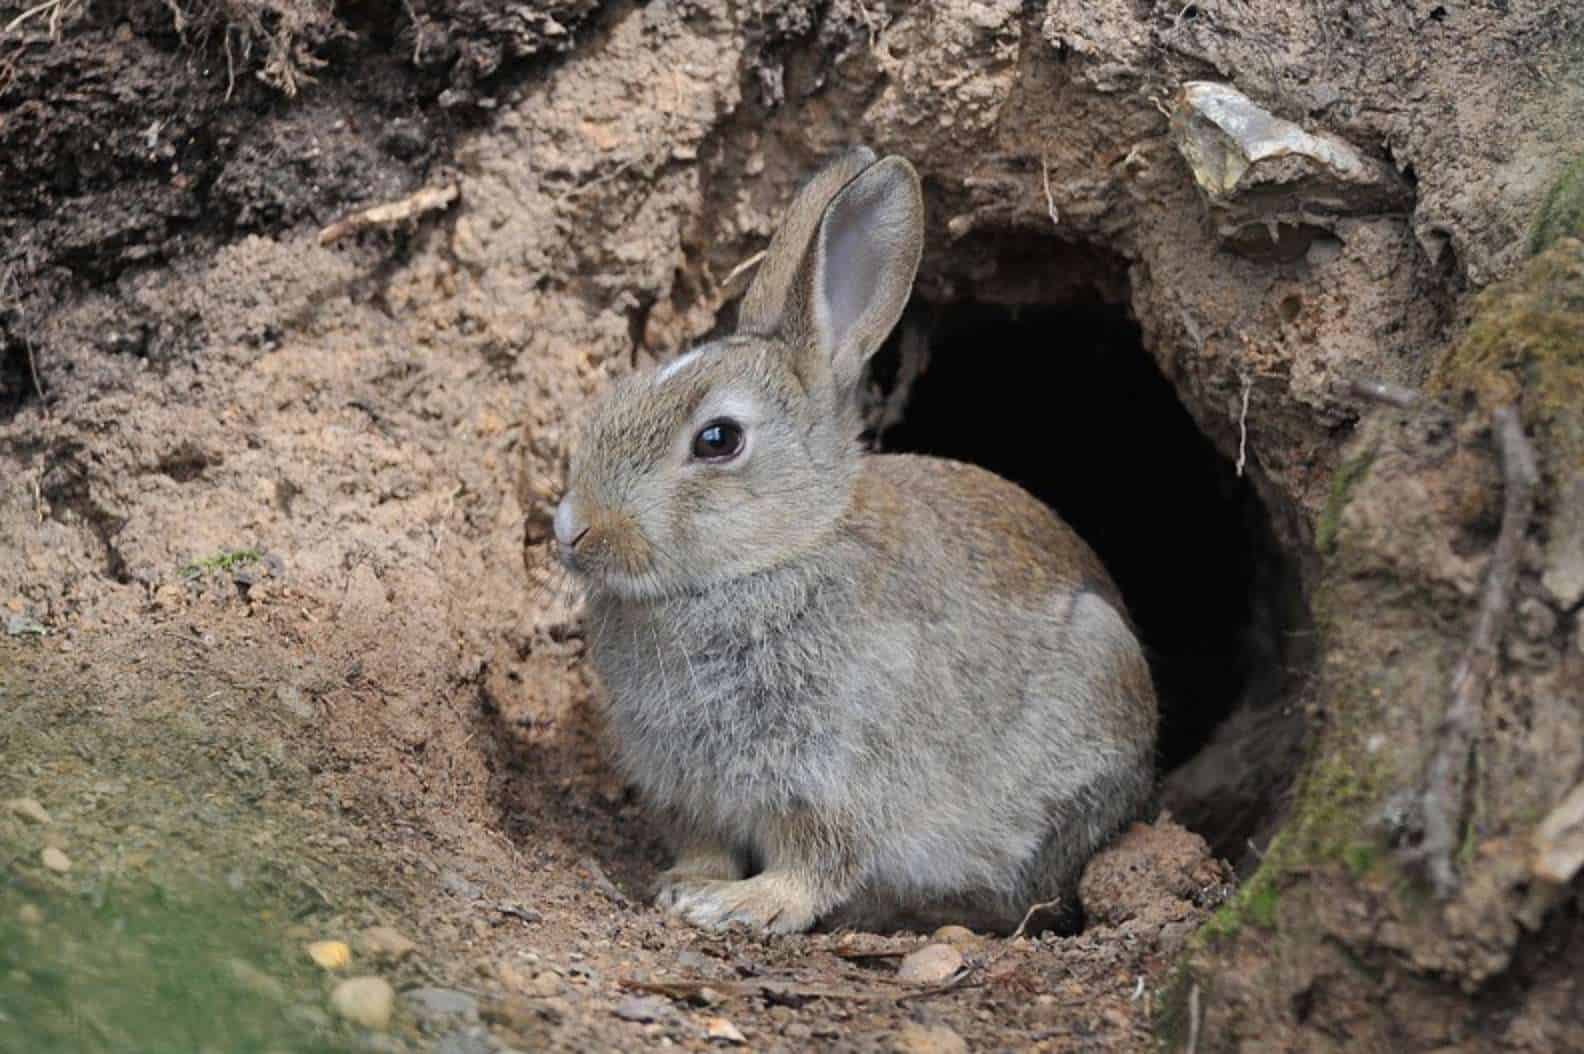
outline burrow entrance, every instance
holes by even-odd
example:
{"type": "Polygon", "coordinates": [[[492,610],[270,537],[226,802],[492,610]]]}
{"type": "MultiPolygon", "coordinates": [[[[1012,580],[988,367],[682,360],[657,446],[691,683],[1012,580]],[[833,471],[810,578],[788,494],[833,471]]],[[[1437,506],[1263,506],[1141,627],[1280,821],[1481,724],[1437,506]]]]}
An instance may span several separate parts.
{"type": "Polygon", "coordinates": [[[1280,549],[1255,488],[1200,430],[1144,346],[1140,328],[1131,317],[1121,260],[1077,247],[1004,244],[964,248],[976,271],[965,279],[947,269],[924,281],[898,330],[874,362],[870,441],[881,451],[926,453],[976,463],[1020,484],[1058,512],[1097,551],[1124,594],[1148,653],[1163,713],[1158,754],[1163,802],[1179,820],[1207,837],[1217,853],[1244,865],[1274,821],[1302,741],[1301,712],[1295,701],[1307,668],[1307,617],[1295,561],[1280,549]]]}

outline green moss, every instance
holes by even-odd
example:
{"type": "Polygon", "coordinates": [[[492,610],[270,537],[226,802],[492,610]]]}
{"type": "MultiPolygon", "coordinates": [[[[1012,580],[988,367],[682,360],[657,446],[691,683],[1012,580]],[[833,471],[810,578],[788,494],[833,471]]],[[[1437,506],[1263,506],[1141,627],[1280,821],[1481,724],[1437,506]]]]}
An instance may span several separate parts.
{"type": "Polygon", "coordinates": [[[1276,931],[1284,925],[1281,904],[1289,875],[1312,872],[1318,866],[1340,863],[1357,877],[1379,864],[1378,847],[1360,837],[1385,790],[1387,775],[1359,743],[1378,705],[1371,676],[1346,676],[1334,667],[1329,673],[1328,724],[1295,788],[1293,810],[1285,826],[1269,845],[1258,869],[1200,931],[1201,941],[1212,943],[1234,937],[1250,926],[1276,931]]]}
{"type": "Polygon", "coordinates": [[[1471,399],[1487,413],[1502,405],[1518,404],[1526,428],[1536,437],[1542,453],[1556,467],[1570,472],[1584,466],[1584,241],[1564,236],[1510,279],[1483,292],[1477,300],[1475,317],[1464,337],[1433,370],[1428,388],[1441,394],[1471,399]]]}
{"type": "Polygon", "coordinates": [[[1365,478],[1375,458],[1375,451],[1371,449],[1343,463],[1333,475],[1328,500],[1319,522],[1316,537],[1317,548],[1322,553],[1331,553],[1334,549],[1341,515],[1346,506],[1352,489],[1365,478]]]}
{"type": "Polygon", "coordinates": [[[1355,842],[1343,848],[1342,859],[1349,872],[1355,879],[1363,877],[1373,870],[1379,860],[1379,846],[1370,842],[1355,842]]]}
{"type": "Polygon", "coordinates": [[[1530,252],[1539,255],[1564,237],[1584,239],[1584,154],[1580,156],[1564,168],[1561,176],[1548,193],[1538,212],[1530,234],[1530,252]]]}
{"type": "Polygon", "coordinates": [[[1269,865],[1272,858],[1280,858],[1284,851],[1283,836],[1278,836],[1267,850],[1265,862],[1228,902],[1220,907],[1205,924],[1200,931],[1202,938],[1213,942],[1235,937],[1250,924],[1266,930],[1274,930],[1278,927],[1279,887],[1280,870],[1269,865]]]}
{"type": "Polygon", "coordinates": [[[195,578],[210,572],[229,573],[238,568],[257,561],[261,559],[262,553],[255,548],[235,550],[222,550],[208,557],[190,562],[182,567],[181,572],[184,577],[195,578]]]}

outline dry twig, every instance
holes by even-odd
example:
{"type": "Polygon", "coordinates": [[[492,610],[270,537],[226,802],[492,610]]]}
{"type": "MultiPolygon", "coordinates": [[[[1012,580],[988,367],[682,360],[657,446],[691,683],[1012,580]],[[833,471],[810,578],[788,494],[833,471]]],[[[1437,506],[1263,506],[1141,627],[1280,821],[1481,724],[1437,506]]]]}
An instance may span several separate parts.
{"type": "Polygon", "coordinates": [[[1412,855],[1423,864],[1438,895],[1445,899],[1455,892],[1457,881],[1455,858],[1462,830],[1471,753],[1479,733],[1485,691],[1497,664],[1499,645],[1510,613],[1524,539],[1531,522],[1539,473],[1535,451],[1525,436],[1516,407],[1506,405],[1493,414],[1494,438],[1500,457],[1505,493],[1501,527],[1487,568],[1469,646],[1452,674],[1450,703],[1436,731],[1434,747],[1427,764],[1419,804],[1423,825],[1423,839],[1412,855]]]}
{"type": "Polygon", "coordinates": [[[328,245],[354,232],[368,227],[394,224],[430,212],[446,208],[459,197],[459,187],[454,182],[436,187],[426,187],[400,200],[368,208],[330,224],[321,231],[318,240],[321,246],[328,245]]]}

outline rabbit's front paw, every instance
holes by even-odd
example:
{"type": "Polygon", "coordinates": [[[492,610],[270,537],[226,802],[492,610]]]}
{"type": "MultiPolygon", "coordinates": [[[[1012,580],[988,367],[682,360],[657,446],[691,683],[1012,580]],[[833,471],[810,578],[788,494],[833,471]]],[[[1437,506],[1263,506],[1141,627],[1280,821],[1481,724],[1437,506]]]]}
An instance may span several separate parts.
{"type": "Polygon", "coordinates": [[[716,930],[739,926],[758,932],[773,933],[796,933],[808,930],[816,920],[813,899],[804,883],[787,873],[768,872],[743,881],[685,881],[676,883],[669,888],[670,902],[663,906],[699,928],[716,930]]]}
{"type": "Polygon", "coordinates": [[[736,857],[728,850],[712,847],[693,847],[680,852],[675,864],[657,877],[656,906],[667,910],[674,909],[681,891],[689,887],[712,882],[723,882],[740,878],[743,872],[736,857]]]}

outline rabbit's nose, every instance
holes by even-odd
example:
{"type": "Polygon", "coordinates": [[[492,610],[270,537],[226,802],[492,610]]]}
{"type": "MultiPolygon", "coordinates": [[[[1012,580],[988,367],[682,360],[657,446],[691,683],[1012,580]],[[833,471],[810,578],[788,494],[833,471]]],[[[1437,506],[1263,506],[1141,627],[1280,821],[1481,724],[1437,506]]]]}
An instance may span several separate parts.
{"type": "Polygon", "coordinates": [[[590,528],[577,513],[574,502],[568,497],[559,501],[553,521],[555,537],[563,552],[570,553],[587,534],[590,528]]]}

